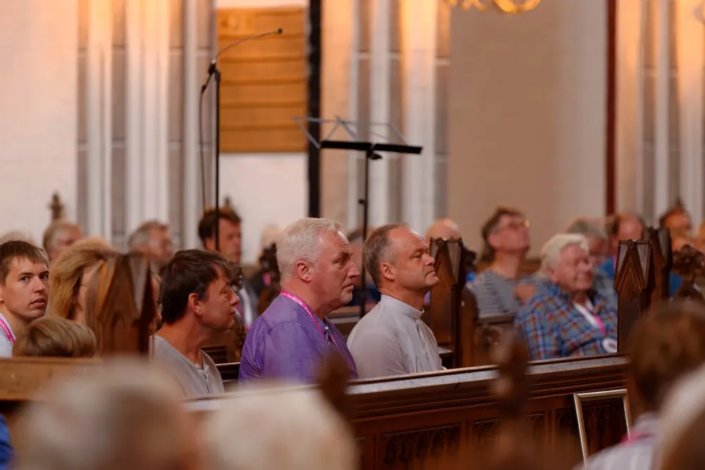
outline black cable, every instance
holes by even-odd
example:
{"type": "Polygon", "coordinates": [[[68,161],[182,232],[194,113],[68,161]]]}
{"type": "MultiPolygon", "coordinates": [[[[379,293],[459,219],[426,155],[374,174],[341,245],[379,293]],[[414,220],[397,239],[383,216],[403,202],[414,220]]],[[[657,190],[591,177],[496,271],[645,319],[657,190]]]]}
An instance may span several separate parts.
{"type": "Polygon", "coordinates": [[[207,83],[202,86],[199,102],[199,139],[200,159],[201,169],[202,191],[202,197],[203,211],[205,214],[206,208],[206,187],[205,164],[204,146],[203,135],[203,112],[202,108],[203,104],[203,100],[207,87],[207,83]]]}

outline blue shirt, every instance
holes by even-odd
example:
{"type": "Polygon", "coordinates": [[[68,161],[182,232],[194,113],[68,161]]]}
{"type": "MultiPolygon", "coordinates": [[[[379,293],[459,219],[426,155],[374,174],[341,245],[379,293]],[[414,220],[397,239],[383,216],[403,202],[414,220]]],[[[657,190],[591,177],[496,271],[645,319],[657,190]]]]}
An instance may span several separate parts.
{"type": "Polygon", "coordinates": [[[529,350],[530,360],[541,360],[575,356],[602,355],[610,352],[605,345],[616,346],[617,330],[617,318],[616,311],[610,308],[608,299],[599,292],[594,292],[589,296],[594,308],[592,314],[601,320],[604,330],[590,323],[579,311],[566,293],[556,284],[548,281],[539,287],[537,292],[528,304],[521,308],[515,318],[515,327],[522,336],[529,350]]]}
{"type": "Polygon", "coordinates": [[[5,470],[10,468],[10,464],[13,458],[14,454],[13,448],[11,443],[9,429],[4,418],[0,414],[0,470],[5,470]]]}
{"type": "Polygon", "coordinates": [[[342,335],[333,323],[308,314],[305,308],[293,300],[281,295],[276,298],[262,315],[256,319],[246,338],[243,348],[239,372],[239,381],[247,381],[265,378],[280,378],[305,383],[312,383],[316,381],[321,363],[326,355],[333,350],[337,350],[346,361],[352,379],[357,377],[355,363],[342,335]],[[327,328],[329,335],[325,334],[327,328]]]}
{"type": "MultiPolygon", "coordinates": [[[[615,278],[615,257],[607,259],[598,269],[602,270],[613,282],[615,278]]],[[[671,272],[669,278],[669,296],[672,297],[674,296],[676,291],[681,287],[683,282],[681,277],[671,272]]]]}

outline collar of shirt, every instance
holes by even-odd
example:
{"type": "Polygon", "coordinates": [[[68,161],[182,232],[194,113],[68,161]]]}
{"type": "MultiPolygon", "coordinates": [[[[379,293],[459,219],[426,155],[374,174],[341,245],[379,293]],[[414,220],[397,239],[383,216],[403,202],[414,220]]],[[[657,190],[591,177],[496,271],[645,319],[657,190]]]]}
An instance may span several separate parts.
{"type": "Polygon", "coordinates": [[[418,310],[411,306],[393,297],[386,295],[382,295],[380,303],[384,306],[392,309],[398,312],[415,320],[419,320],[425,311],[422,310],[418,310]]]}
{"type": "MultiPolygon", "coordinates": [[[[545,293],[552,297],[559,299],[567,304],[572,306],[573,302],[571,298],[571,294],[566,292],[557,284],[549,280],[544,285],[545,293]]],[[[589,301],[590,300],[594,308],[596,311],[598,303],[602,300],[602,296],[598,292],[591,288],[587,293],[589,301]]]]}
{"type": "Polygon", "coordinates": [[[660,420],[657,414],[652,412],[648,412],[640,415],[635,421],[631,429],[631,434],[651,437],[655,436],[659,428],[660,420]]]}
{"type": "MultiPolygon", "coordinates": [[[[4,325],[8,328],[13,340],[17,337],[16,336],[12,328],[12,327],[6,317],[0,311],[0,322],[4,322],[4,325]]],[[[4,335],[4,332],[0,332],[0,335],[4,335]]]]}

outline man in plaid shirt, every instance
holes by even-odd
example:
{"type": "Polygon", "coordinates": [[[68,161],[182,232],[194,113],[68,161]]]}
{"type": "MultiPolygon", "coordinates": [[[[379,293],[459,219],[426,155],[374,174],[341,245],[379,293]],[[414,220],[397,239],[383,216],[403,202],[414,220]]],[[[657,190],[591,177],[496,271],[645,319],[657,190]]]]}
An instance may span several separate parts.
{"type": "Polygon", "coordinates": [[[527,305],[520,309],[515,320],[515,327],[522,335],[528,346],[531,360],[540,360],[573,356],[600,355],[617,352],[617,318],[615,309],[610,306],[609,299],[592,289],[594,277],[594,267],[589,258],[589,250],[586,238],[578,234],[560,234],[555,236],[544,245],[541,255],[542,262],[541,271],[548,278],[527,305]]]}

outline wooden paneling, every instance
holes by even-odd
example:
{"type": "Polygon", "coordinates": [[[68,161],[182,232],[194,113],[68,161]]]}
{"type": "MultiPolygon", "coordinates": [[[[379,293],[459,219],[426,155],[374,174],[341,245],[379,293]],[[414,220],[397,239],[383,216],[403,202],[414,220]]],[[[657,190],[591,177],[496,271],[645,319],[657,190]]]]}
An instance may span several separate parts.
{"type": "Polygon", "coordinates": [[[306,150],[306,138],[291,117],[306,115],[306,79],[307,75],[306,56],[305,10],[301,8],[261,8],[257,9],[228,9],[218,10],[217,29],[219,49],[248,36],[283,28],[284,34],[260,38],[231,48],[222,55],[219,64],[222,75],[221,96],[221,148],[223,152],[302,152],[306,150]]]}
{"type": "MultiPolygon", "coordinates": [[[[349,387],[350,413],[365,469],[444,468],[432,466],[435,460],[459,450],[470,456],[497,436],[502,415],[496,399],[491,392],[490,385],[496,376],[494,367],[480,367],[402,377],[355,382],[349,387]]],[[[561,435],[577,450],[579,446],[577,422],[573,401],[573,393],[616,389],[625,387],[625,358],[613,356],[541,362],[530,365],[528,373],[530,386],[526,420],[531,437],[554,444],[561,435]]],[[[585,403],[583,410],[591,454],[617,442],[625,434],[624,412],[619,401],[603,401],[585,403]]],[[[215,412],[221,408],[223,397],[213,397],[189,402],[187,406],[191,411],[204,413],[215,412]]],[[[466,468],[473,469],[474,460],[468,460],[466,468]]]]}

